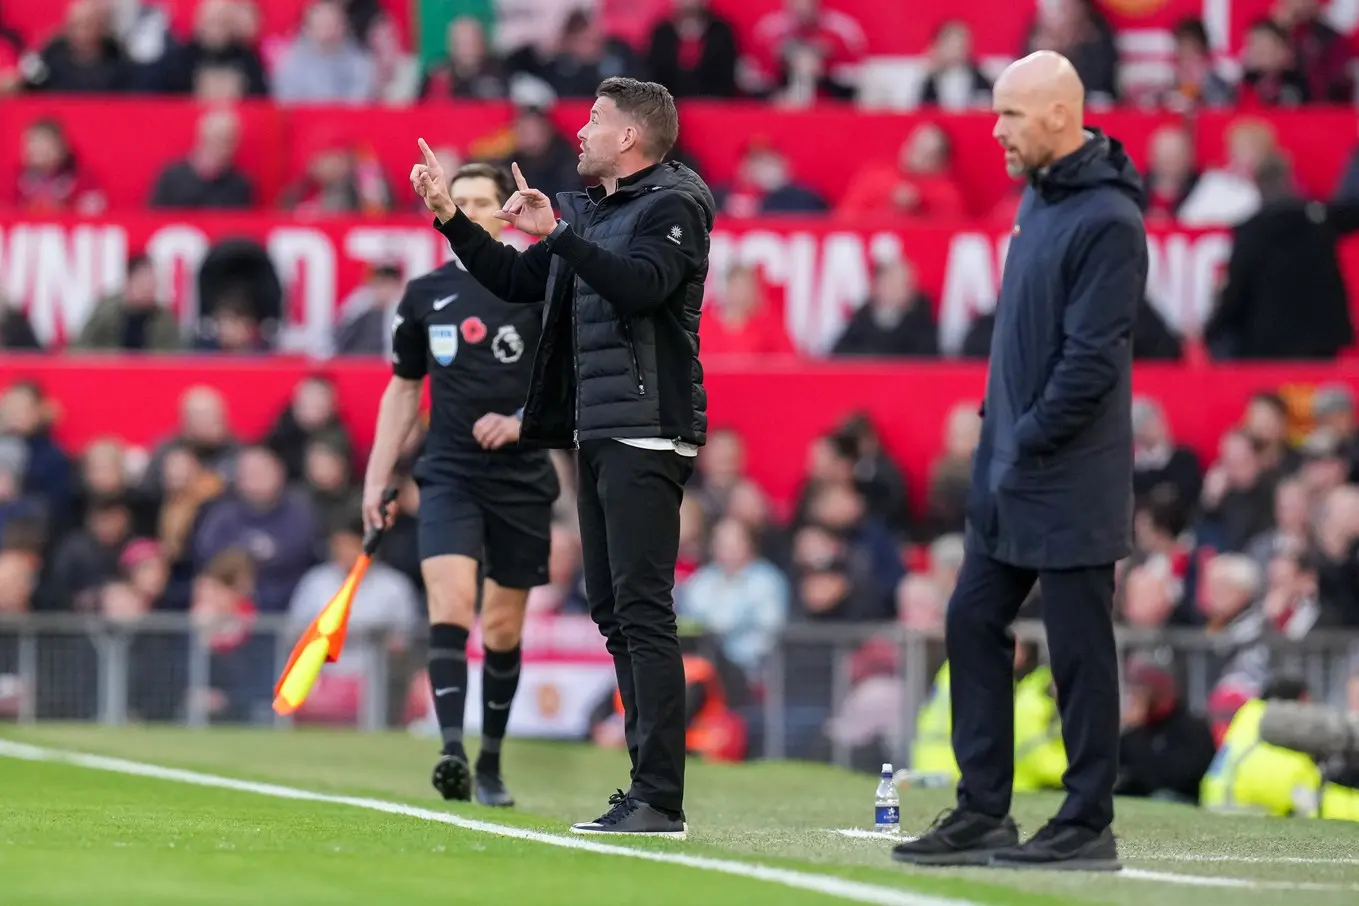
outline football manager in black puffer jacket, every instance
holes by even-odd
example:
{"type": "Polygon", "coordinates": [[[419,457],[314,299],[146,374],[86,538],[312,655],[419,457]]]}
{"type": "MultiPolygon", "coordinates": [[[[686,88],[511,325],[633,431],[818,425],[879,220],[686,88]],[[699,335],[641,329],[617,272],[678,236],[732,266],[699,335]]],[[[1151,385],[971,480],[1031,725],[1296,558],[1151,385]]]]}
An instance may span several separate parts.
{"type": "Polygon", "coordinates": [[[997,305],[979,447],[975,453],[967,517],[965,559],[946,614],[946,647],[951,669],[953,745],[961,773],[957,807],[920,838],[896,846],[893,857],[909,863],[1115,870],[1121,867],[1111,827],[1120,735],[1120,689],[1112,615],[1115,563],[1131,552],[1133,456],[1131,417],[1132,332],[1148,269],[1141,180],[1119,143],[1083,123],[1083,86],[1068,59],[1044,50],[1010,65],[994,88],[995,131],[1010,175],[1028,180],[1013,229],[997,305]],[[1021,845],[1010,815],[1014,760],[1013,621],[1036,581],[1041,587],[1043,616],[1069,766],[1062,779],[1068,795],[1056,817],[1021,845]]]}
{"type": "Polygon", "coordinates": [[[513,169],[518,189],[497,216],[540,241],[521,253],[494,240],[453,204],[445,172],[421,138],[423,161],[412,170],[412,184],[436,217],[436,225],[469,273],[495,295],[510,302],[545,302],[544,328],[522,417],[521,444],[579,450],[579,515],[588,605],[612,655],[624,708],[627,743],[632,765],[630,788],[610,797],[610,809],[597,819],[572,826],[577,833],[684,836],[683,799],[685,759],[685,678],[672,601],[682,494],[707,431],[706,397],[698,351],[698,328],[715,204],[699,175],[680,164],[664,161],[679,135],[675,100],[662,85],[615,77],[601,83],[587,124],[581,128],[579,174],[595,186],[584,192],[559,194],[560,220],[546,195],[528,186],[516,165],[513,169]]]}

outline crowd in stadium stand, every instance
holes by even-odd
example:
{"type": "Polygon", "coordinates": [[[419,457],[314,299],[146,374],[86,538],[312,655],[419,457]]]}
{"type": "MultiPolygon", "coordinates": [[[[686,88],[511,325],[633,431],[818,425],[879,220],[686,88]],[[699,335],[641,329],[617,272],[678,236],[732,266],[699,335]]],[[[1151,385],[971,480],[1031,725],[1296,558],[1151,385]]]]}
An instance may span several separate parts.
{"type": "MultiPolygon", "coordinates": [[[[444,58],[423,64],[383,2],[307,2],[294,35],[261,35],[259,6],[250,0],[202,0],[187,33],[176,33],[161,6],[136,0],[74,0],[37,43],[4,24],[13,4],[0,4],[0,94],[171,93],[207,101],[192,149],[158,176],[148,207],[218,211],[278,206],[299,214],[416,212],[419,201],[389,181],[380,162],[338,141],[320,141],[278,199],[259,197],[252,175],[235,166],[240,124],[228,102],[258,96],[285,105],[325,103],[405,105],[436,100],[511,100],[516,106],[510,145],[495,157],[517,159],[532,185],[551,192],[576,186],[574,147],[546,112],[557,99],[591,97],[600,78],[618,74],[656,77],[682,98],[758,98],[786,108],[855,97],[866,48],[862,26],[832,0],[793,0],[741,31],[700,0],[660,3],[637,41],[612,36],[589,9],[567,11],[551,39],[502,51],[471,14],[446,23],[444,58]]],[[[0,612],[71,611],[130,621],[151,610],[186,612],[240,627],[256,612],[314,614],[320,590],[356,556],[361,454],[336,415],[334,390],[322,379],[305,380],[266,437],[234,437],[224,399],[210,388],[189,389],[161,447],[143,453],[109,437],[80,450],[60,448],[49,430],[61,407],[36,385],[12,384],[0,400],[0,612]]],[[[1131,627],[1200,626],[1223,640],[1214,667],[1213,714],[1228,714],[1270,677],[1262,642],[1359,626],[1359,425],[1351,389],[1323,386],[1303,412],[1262,388],[1208,462],[1176,443],[1154,399],[1137,400],[1137,553],[1119,568],[1118,616],[1131,627]]],[[[787,513],[747,473],[741,436],[718,427],[711,434],[683,508],[677,610],[718,639],[724,658],[752,688],[781,628],[792,622],[894,621],[938,631],[960,560],[970,461],[980,428],[975,403],[963,402],[940,428],[941,450],[931,473],[905,475],[880,446],[873,423],[856,415],[811,446],[805,485],[787,513]]],[[[1325,202],[1301,199],[1271,129],[1248,119],[1228,132],[1225,167],[1201,171],[1191,129],[1168,122],[1144,150],[1153,219],[1237,228],[1218,307],[1202,333],[1214,358],[1336,358],[1355,339],[1335,245],[1359,226],[1359,156],[1325,202]]],[[[1093,2],[1041,3],[1024,49],[1055,48],[1071,57],[1094,99],[1183,112],[1204,106],[1248,110],[1353,101],[1353,47],[1303,0],[1282,0],[1250,28],[1241,58],[1227,67],[1209,53],[1204,22],[1185,19],[1174,28],[1173,80],[1149,86],[1121,77],[1113,29],[1093,2]]],[[[926,122],[903,138],[897,161],[863,165],[836,199],[805,185],[778,144],[752,135],[730,184],[718,186],[723,217],[823,214],[834,218],[1014,216],[1013,197],[990,212],[967,210],[945,130],[926,122]]],[[[100,301],[71,345],[80,350],[251,354],[270,350],[267,322],[278,314],[278,279],[263,256],[217,267],[250,279],[226,281],[203,302],[203,322],[187,337],[161,302],[151,259],[135,256],[122,291],[100,301]]],[[[911,260],[878,261],[867,296],[831,347],[830,356],[938,357],[935,308],[918,287],[911,260]]],[[[3,140],[22,143],[22,170],[7,195],[20,212],[99,215],[107,201],[70,150],[60,121],[46,118],[3,140]]],[[[705,353],[788,354],[793,346],[755,267],[740,264],[717,276],[702,330],[705,353]]],[[[417,631],[423,612],[413,522],[419,490],[406,478],[399,517],[356,620],[390,631],[395,651],[417,631]]],[[[945,22],[927,49],[917,104],[951,111],[989,106],[990,68],[971,51],[968,23],[945,22]]],[[[345,355],[385,355],[391,314],[409,273],[381,264],[342,305],[333,348],[345,355]]],[[[569,460],[559,458],[563,492],[554,529],[549,583],[529,598],[535,613],[585,613],[569,460]]],[[[795,753],[819,754],[828,728],[857,747],[880,731],[849,706],[830,723],[828,666],[801,673],[810,698],[788,692],[808,733],[790,740],[795,753]]],[[[220,717],[249,718],[266,692],[272,669],[225,668],[209,708],[220,717]]],[[[1185,342],[1146,304],[1134,347],[1139,358],[1180,359],[1185,342]]],[[[868,645],[854,657],[854,688],[900,674],[892,652],[868,645]]],[[[22,310],[5,307],[0,348],[35,349],[41,345],[22,310]]],[[[215,639],[214,654],[254,663],[270,658],[228,628],[215,639]]],[[[963,355],[986,357],[989,317],[972,324],[963,355]]],[[[423,439],[408,442],[406,476],[423,439]]]]}

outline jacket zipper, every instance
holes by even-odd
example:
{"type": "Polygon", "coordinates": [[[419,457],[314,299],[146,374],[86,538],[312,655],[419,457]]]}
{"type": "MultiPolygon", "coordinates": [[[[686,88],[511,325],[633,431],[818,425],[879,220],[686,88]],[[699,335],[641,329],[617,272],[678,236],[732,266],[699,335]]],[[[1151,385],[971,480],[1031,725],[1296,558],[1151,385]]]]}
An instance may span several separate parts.
{"type": "MultiPolygon", "coordinates": [[[[579,360],[580,356],[579,327],[575,303],[576,299],[575,295],[576,291],[575,282],[577,277],[573,271],[570,301],[572,308],[573,347],[572,351],[573,367],[575,382],[574,404],[575,414],[575,426],[573,432],[573,444],[578,450],[580,446],[580,405],[581,393],[579,360]]],[[[595,224],[599,212],[602,206],[602,202],[593,205],[585,224],[587,229],[595,224]]]]}
{"type": "Polygon", "coordinates": [[[638,358],[630,329],[626,321],[623,324],[623,332],[628,349],[631,361],[632,375],[635,381],[640,395],[646,397],[646,390],[642,377],[638,358]]]}

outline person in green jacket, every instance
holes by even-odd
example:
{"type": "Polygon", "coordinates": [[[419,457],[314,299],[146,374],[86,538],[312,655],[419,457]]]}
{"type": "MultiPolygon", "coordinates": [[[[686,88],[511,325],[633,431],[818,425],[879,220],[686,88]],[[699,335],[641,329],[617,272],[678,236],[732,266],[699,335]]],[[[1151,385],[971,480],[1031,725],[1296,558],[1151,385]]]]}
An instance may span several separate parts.
{"type": "Polygon", "coordinates": [[[175,316],[157,301],[156,274],[152,262],[143,254],[129,260],[126,282],[121,294],[107,297],[98,302],[73,345],[78,350],[174,351],[180,348],[181,340],[175,316]]]}

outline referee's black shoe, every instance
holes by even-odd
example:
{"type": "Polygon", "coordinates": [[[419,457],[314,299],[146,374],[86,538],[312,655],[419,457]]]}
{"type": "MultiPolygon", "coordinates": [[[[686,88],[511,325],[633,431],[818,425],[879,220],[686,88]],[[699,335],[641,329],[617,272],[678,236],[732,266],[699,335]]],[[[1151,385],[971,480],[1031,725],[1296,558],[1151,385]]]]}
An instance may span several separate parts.
{"type": "Polygon", "coordinates": [[[683,813],[673,814],[663,812],[644,802],[618,790],[609,797],[610,810],[594,821],[574,824],[571,828],[573,833],[589,835],[622,835],[644,837],[664,837],[683,840],[686,836],[687,828],[683,813]]]}
{"type": "Polygon", "coordinates": [[[479,769],[475,774],[474,783],[474,793],[477,803],[484,806],[504,808],[513,807],[514,799],[508,790],[501,775],[497,772],[493,773],[485,771],[479,769]]]}
{"type": "Polygon", "coordinates": [[[1116,839],[1109,827],[1098,832],[1083,826],[1054,822],[1047,823],[1027,842],[995,852],[992,856],[990,866],[1004,868],[1085,871],[1118,871],[1123,868],[1118,856],[1116,839]]]}
{"type": "Polygon", "coordinates": [[[921,836],[902,842],[893,848],[892,857],[895,861],[922,866],[982,866],[990,864],[993,853],[1018,845],[1019,839],[1018,829],[1011,817],[998,818],[961,809],[955,809],[941,814],[921,836]]]}
{"type": "Polygon", "coordinates": [[[458,754],[444,754],[433,769],[432,784],[445,800],[469,801],[471,797],[471,781],[472,777],[466,757],[458,754]]]}

